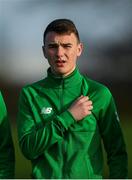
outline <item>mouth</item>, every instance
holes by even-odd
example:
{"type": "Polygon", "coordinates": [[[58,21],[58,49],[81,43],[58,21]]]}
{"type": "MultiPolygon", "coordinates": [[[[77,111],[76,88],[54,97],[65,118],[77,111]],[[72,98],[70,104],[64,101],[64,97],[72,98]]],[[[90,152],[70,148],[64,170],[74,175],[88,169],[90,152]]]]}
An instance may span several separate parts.
{"type": "Polygon", "coordinates": [[[64,67],[64,66],[66,62],[65,60],[56,60],[55,62],[58,68],[59,67],[64,67]]]}

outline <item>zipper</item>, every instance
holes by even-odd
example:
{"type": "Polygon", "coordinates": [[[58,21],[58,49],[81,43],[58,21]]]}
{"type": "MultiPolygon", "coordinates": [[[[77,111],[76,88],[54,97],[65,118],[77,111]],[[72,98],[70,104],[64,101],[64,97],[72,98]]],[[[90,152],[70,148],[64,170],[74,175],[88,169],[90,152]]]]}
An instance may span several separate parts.
{"type": "Polygon", "coordinates": [[[64,89],[64,79],[62,77],[61,82],[61,86],[60,99],[60,110],[62,110],[64,103],[63,99],[64,101],[63,97],[64,89]]]}
{"type": "MultiPolygon", "coordinates": [[[[61,85],[60,98],[60,111],[62,111],[64,104],[64,80],[62,77],[61,81],[61,85]]],[[[62,151],[64,155],[66,152],[66,147],[65,136],[65,132],[64,134],[64,139],[62,143],[62,151]]]]}
{"type": "MultiPolygon", "coordinates": [[[[65,130],[64,132],[62,146],[62,155],[63,163],[62,170],[63,174],[62,172],[63,177],[61,178],[66,179],[70,178],[69,177],[68,172],[69,171],[68,168],[69,170],[68,161],[67,152],[68,146],[67,137],[67,133],[65,130]]],[[[61,79],[61,95],[60,93],[61,100],[60,98],[61,111],[63,110],[64,106],[64,98],[65,94],[64,93],[66,90],[64,86],[64,79],[61,79]]]]}

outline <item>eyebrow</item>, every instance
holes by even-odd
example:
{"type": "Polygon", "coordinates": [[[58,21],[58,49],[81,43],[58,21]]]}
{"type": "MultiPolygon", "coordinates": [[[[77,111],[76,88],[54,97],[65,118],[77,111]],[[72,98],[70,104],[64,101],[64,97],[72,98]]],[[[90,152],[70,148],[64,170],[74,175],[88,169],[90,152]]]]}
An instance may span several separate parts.
{"type": "Polygon", "coordinates": [[[72,46],[72,43],[59,43],[55,42],[51,42],[47,45],[49,46],[52,45],[59,46],[59,45],[63,46],[68,45],[72,46]]]}

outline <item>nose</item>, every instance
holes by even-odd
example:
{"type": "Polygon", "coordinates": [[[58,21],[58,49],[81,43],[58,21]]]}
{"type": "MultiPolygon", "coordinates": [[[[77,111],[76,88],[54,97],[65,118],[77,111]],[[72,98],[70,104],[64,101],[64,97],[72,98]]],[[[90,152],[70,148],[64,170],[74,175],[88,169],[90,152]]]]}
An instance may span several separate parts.
{"type": "Polygon", "coordinates": [[[62,57],[64,53],[64,50],[62,46],[58,46],[57,51],[56,49],[56,54],[58,57],[62,57]]]}

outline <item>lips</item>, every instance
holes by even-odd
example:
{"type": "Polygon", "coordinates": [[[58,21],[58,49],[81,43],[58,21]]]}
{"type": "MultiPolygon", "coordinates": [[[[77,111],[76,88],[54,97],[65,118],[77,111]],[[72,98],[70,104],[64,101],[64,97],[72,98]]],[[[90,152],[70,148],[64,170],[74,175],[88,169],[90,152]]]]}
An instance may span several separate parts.
{"type": "Polygon", "coordinates": [[[67,61],[63,60],[56,60],[56,63],[65,63],[67,61]]]}
{"type": "Polygon", "coordinates": [[[56,60],[56,62],[55,62],[58,67],[63,67],[66,61],[64,60],[56,60]]]}

